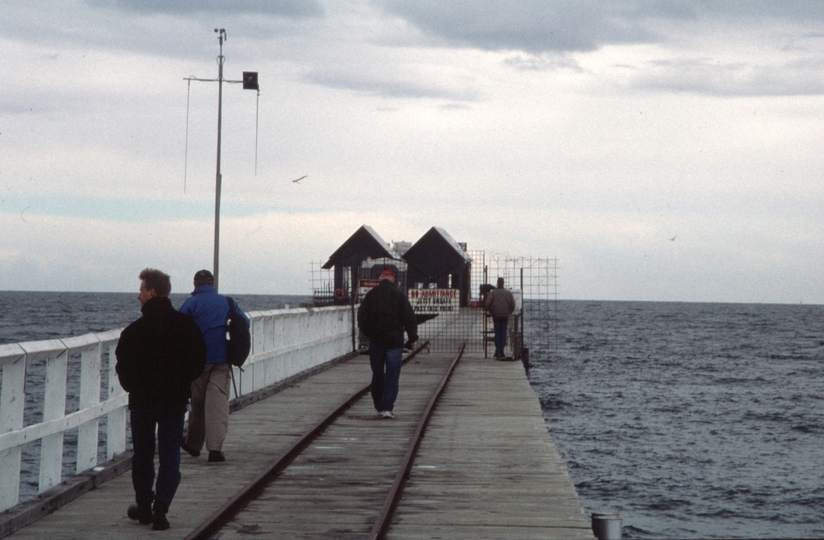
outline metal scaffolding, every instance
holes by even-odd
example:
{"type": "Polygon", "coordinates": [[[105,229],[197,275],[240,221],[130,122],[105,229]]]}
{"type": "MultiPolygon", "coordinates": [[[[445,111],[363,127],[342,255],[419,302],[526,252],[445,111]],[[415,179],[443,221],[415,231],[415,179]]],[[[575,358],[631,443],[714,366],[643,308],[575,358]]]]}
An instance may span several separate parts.
{"type": "MultiPolygon", "coordinates": [[[[438,289],[408,289],[409,298],[431,297],[435,299],[427,305],[414,302],[419,322],[418,332],[421,339],[429,339],[432,352],[450,352],[465,341],[467,352],[482,353],[489,356],[488,349],[493,338],[492,322],[484,306],[485,295],[482,286],[494,284],[500,276],[505,280],[505,287],[511,290],[516,299],[517,309],[510,319],[507,352],[507,357],[528,362],[529,347],[550,351],[555,350],[557,343],[558,306],[558,259],[546,257],[511,257],[506,255],[488,254],[482,250],[466,250],[472,260],[470,271],[470,298],[467,306],[459,305],[455,296],[438,289]]],[[[325,305],[345,303],[357,305],[367,289],[358,285],[358,294],[352,296],[353,284],[347,283],[343,296],[334,287],[332,271],[321,269],[321,261],[312,262],[311,282],[315,305],[325,305]]],[[[379,262],[371,259],[363,262],[364,268],[358,272],[364,282],[369,282],[367,269],[379,262]]]]}

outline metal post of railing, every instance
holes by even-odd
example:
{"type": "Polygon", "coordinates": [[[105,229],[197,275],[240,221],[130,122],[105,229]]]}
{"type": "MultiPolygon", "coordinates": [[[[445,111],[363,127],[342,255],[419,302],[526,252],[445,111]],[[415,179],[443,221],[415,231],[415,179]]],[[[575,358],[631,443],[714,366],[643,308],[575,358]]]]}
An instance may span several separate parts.
{"type": "Polygon", "coordinates": [[[591,517],[593,533],[599,540],[620,540],[622,537],[622,521],[619,513],[593,513],[591,517]]]}
{"type": "Polygon", "coordinates": [[[521,305],[519,341],[519,349],[517,353],[516,359],[521,358],[522,354],[521,349],[523,348],[524,336],[525,321],[524,314],[524,308],[526,300],[526,296],[524,286],[524,269],[522,266],[520,269],[520,279],[521,301],[521,305]]]}

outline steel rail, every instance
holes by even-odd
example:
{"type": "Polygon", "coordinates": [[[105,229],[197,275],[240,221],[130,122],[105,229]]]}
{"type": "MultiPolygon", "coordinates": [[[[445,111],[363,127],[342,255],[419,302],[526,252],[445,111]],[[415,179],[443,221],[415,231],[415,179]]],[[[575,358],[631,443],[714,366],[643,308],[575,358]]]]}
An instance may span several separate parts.
{"type": "MultiPolygon", "coordinates": [[[[286,469],[291,462],[298,456],[337,419],[356,402],[369,392],[370,385],[368,384],[353,394],[318,423],[307,431],[288,448],[276,457],[263,471],[208,517],[196,528],[183,538],[185,540],[207,540],[218,532],[253,500],[286,469]]],[[[424,349],[428,349],[428,340],[420,345],[403,359],[403,363],[408,362],[424,349]]]]}
{"type": "Polygon", "coordinates": [[[381,540],[385,537],[411,471],[412,466],[421,442],[435,408],[464,352],[467,343],[463,343],[460,349],[430,400],[423,414],[389,493],[385,499],[382,509],[368,537],[369,540],[381,540]]]}

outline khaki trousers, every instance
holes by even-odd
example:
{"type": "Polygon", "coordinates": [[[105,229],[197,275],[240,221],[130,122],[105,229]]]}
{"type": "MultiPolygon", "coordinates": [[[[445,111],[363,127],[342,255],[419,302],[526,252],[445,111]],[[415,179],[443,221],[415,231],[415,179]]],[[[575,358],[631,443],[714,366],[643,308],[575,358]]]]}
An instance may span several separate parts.
{"type": "Polygon", "coordinates": [[[186,445],[193,450],[200,451],[205,441],[207,451],[221,451],[228,430],[230,373],[232,365],[225,363],[223,364],[206,364],[204,371],[201,376],[192,383],[191,390],[191,409],[189,413],[186,445]]]}

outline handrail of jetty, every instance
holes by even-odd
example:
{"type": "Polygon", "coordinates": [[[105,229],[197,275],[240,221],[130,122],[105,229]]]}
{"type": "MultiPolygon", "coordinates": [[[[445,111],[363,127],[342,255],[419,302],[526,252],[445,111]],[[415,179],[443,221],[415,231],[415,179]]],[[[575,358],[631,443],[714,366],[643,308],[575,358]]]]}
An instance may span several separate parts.
{"type": "MultiPolygon", "coordinates": [[[[99,468],[127,450],[127,395],[121,387],[113,367],[114,352],[122,329],[67,338],[0,345],[0,365],[2,369],[2,386],[0,390],[0,491],[0,513],[19,503],[23,446],[40,440],[38,494],[61,483],[63,475],[64,433],[77,428],[76,461],[75,474],[99,468]],[[42,404],[42,420],[24,426],[25,402],[42,404]],[[42,384],[27,383],[27,372],[39,369],[42,384]],[[105,418],[105,452],[98,452],[103,435],[98,427],[105,418]],[[67,414],[67,397],[78,400],[77,410],[67,414]]],[[[352,310],[347,306],[338,307],[298,308],[250,312],[252,340],[251,353],[242,370],[234,369],[235,393],[238,398],[253,393],[352,352],[352,310]]]]}

